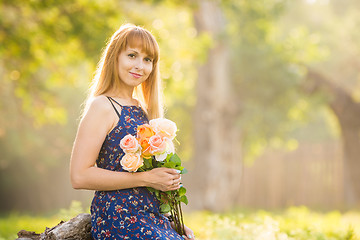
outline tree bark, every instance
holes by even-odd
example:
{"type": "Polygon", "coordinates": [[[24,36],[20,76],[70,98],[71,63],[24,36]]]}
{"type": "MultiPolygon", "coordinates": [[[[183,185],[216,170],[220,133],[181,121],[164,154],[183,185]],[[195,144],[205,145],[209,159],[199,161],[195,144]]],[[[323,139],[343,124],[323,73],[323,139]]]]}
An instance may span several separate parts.
{"type": "Polygon", "coordinates": [[[198,33],[206,32],[211,35],[214,42],[213,47],[209,50],[206,63],[198,68],[197,95],[197,100],[194,117],[194,135],[195,141],[194,162],[195,166],[192,172],[196,181],[191,183],[193,191],[192,195],[194,199],[191,203],[195,208],[212,210],[213,211],[222,211],[232,206],[236,203],[239,191],[242,167],[242,162],[240,150],[240,131],[235,127],[236,107],[231,90],[231,80],[229,72],[229,59],[230,55],[225,35],[226,22],[220,6],[220,1],[214,1],[198,0],[198,8],[194,14],[195,23],[198,33]]]}
{"type": "Polygon", "coordinates": [[[331,96],[329,103],[329,106],[337,117],[341,130],[343,146],[344,162],[344,194],[347,207],[360,207],[360,126],[360,103],[355,101],[348,92],[338,86],[328,77],[312,69],[309,69],[307,78],[311,80],[312,84],[312,91],[323,91],[331,96]]]}
{"type": "Polygon", "coordinates": [[[19,231],[17,240],[56,240],[69,239],[73,240],[77,239],[88,240],[92,240],[90,231],[91,229],[91,218],[90,214],[83,213],[72,219],[66,222],[61,222],[53,228],[48,228],[43,232],[45,233],[37,234],[35,232],[31,232],[23,230],[19,231]]]}

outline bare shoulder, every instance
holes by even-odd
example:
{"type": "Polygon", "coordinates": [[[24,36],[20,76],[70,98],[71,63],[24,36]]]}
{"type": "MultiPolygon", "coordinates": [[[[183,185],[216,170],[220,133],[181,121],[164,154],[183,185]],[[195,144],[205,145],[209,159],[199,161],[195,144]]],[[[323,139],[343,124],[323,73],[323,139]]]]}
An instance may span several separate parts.
{"type": "Polygon", "coordinates": [[[84,116],[84,118],[95,118],[102,119],[107,123],[112,122],[114,119],[114,110],[111,104],[105,95],[101,95],[92,98],[88,100],[87,107],[84,116]]]}
{"type": "Polygon", "coordinates": [[[113,109],[110,102],[109,101],[106,96],[102,95],[94,97],[90,99],[89,99],[87,111],[89,111],[89,113],[94,113],[94,112],[98,114],[108,114],[112,112],[113,110],[113,109]]]}
{"type": "Polygon", "coordinates": [[[105,95],[101,95],[92,98],[88,100],[83,116],[80,123],[80,129],[91,132],[96,132],[100,135],[103,135],[107,133],[115,126],[118,121],[118,118],[111,104],[105,95]]]}

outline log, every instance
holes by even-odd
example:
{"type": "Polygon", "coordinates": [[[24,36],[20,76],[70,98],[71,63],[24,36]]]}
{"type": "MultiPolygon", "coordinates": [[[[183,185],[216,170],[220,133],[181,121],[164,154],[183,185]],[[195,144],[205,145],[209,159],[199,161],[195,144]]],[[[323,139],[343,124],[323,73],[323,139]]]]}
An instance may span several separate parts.
{"type": "Polygon", "coordinates": [[[17,240],[58,240],[62,239],[73,240],[92,240],[91,233],[91,218],[90,214],[82,213],[66,222],[61,221],[59,224],[54,227],[50,228],[46,228],[44,232],[40,234],[33,232],[22,230],[18,232],[18,236],[17,240]]]}

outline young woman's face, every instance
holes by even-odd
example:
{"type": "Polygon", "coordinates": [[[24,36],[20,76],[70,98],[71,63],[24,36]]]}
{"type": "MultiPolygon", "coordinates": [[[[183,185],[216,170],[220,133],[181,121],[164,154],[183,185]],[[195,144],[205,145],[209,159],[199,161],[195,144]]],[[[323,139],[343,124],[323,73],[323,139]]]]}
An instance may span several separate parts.
{"type": "Polygon", "coordinates": [[[127,85],[132,87],[136,87],[147,79],[152,71],[153,67],[153,59],[140,49],[136,47],[133,48],[128,46],[125,50],[121,51],[118,58],[118,67],[119,77],[123,83],[127,85]]]}

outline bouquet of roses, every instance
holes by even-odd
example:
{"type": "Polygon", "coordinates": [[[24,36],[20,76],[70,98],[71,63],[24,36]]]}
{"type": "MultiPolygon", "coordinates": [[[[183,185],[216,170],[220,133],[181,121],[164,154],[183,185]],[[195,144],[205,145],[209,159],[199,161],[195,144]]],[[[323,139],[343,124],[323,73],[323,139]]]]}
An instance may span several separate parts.
{"type": "MultiPolygon", "coordinates": [[[[163,167],[172,168],[178,170],[182,174],[187,172],[185,168],[181,164],[181,160],[175,152],[173,141],[175,138],[177,130],[176,124],[170,120],[162,118],[159,118],[150,120],[149,124],[144,124],[137,127],[137,137],[127,134],[120,142],[120,146],[123,150],[125,154],[121,159],[120,163],[124,170],[131,172],[142,171],[147,171],[154,168],[163,167]]],[[[161,213],[170,213],[174,221],[175,229],[180,235],[184,235],[184,225],[181,207],[181,202],[188,204],[185,187],[181,186],[178,190],[164,192],[152,188],[148,188],[157,198],[161,203],[160,208],[161,213]]]]}

